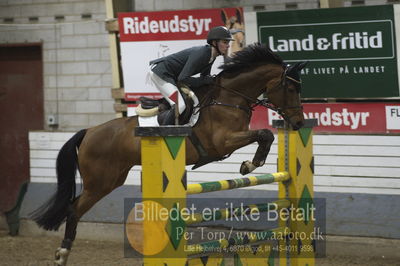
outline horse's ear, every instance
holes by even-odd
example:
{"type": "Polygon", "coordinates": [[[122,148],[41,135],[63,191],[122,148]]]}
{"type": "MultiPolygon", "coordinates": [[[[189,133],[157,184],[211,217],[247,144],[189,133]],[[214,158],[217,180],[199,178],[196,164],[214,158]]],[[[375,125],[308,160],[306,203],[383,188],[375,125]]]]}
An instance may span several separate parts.
{"type": "Polygon", "coordinates": [[[224,9],[221,9],[221,16],[222,22],[225,24],[223,25],[227,25],[228,18],[226,13],[224,9]]]}
{"type": "Polygon", "coordinates": [[[287,74],[290,76],[295,73],[298,72],[298,67],[299,69],[300,62],[298,62],[292,65],[289,65],[287,70],[287,74]]]}
{"type": "Polygon", "coordinates": [[[300,80],[300,76],[299,74],[301,70],[305,65],[306,64],[302,65],[304,63],[302,62],[298,62],[293,65],[290,65],[287,70],[287,76],[288,76],[296,80],[300,80]]]}
{"type": "Polygon", "coordinates": [[[287,72],[289,76],[291,76],[295,75],[296,72],[300,72],[308,63],[308,61],[303,61],[305,62],[298,62],[293,65],[290,65],[288,68],[287,72]]]}
{"type": "Polygon", "coordinates": [[[305,62],[300,62],[298,66],[298,71],[301,71],[308,63],[308,61],[303,61],[305,62]]]}
{"type": "Polygon", "coordinates": [[[238,8],[236,8],[236,14],[237,22],[241,25],[243,22],[241,10],[238,8]]]}

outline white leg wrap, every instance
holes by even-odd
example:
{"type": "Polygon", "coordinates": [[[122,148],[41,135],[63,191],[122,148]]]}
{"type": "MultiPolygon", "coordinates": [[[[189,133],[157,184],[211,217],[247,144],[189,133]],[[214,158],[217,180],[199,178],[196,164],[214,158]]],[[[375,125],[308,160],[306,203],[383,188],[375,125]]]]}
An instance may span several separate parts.
{"type": "Polygon", "coordinates": [[[250,173],[255,169],[257,168],[256,166],[252,164],[252,162],[247,160],[243,162],[240,168],[240,173],[243,175],[250,173]]]}
{"type": "Polygon", "coordinates": [[[244,163],[248,169],[249,173],[250,173],[256,169],[257,167],[253,165],[251,161],[245,161],[244,163]]]}
{"type": "Polygon", "coordinates": [[[54,265],[59,266],[65,266],[67,261],[70,250],[69,250],[65,248],[59,248],[56,250],[55,257],[54,265]]]}

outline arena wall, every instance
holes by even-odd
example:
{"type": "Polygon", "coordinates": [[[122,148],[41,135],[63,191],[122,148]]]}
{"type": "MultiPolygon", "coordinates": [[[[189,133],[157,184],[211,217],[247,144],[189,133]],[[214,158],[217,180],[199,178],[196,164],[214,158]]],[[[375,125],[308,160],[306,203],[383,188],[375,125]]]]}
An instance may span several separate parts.
{"type": "Polygon", "coordinates": [[[43,51],[44,87],[44,102],[45,116],[43,120],[45,128],[49,129],[47,118],[51,115],[56,117],[59,126],[53,128],[61,131],[68,130],[72,131],[84,127],[93,126],[116,117],[112,106],[114,102],[111,96],[111,79],[108,36],[104,26],[105,14],[105,2],[100,0],[60,1],[50,0],[26,0],[22,1],[0,1],[0,44],[41,43],[43,51]]]}
{"type": "MultiPolygon", "coordinates": [[[[325,135],[314,135],[315,172],[314,181],[315,199],[323,199],[320,204],[326,204],[326,214],[322,214],[326,219],[326,233],[336,235],[345,235],[396,238],[400,238],[398,227],[395,215],[400,212],[400,164],[400,136],[325,135]]],[[[30,139],[31,181],[23,204],[22,217],[26,218],[29,212],[36,208],[54,192],[56,180],[54,166],[57,152],[72,133],[30,132],[30,139]]],[[[123,211],[124,198],[140,197],[140,167],[136,166],[130,171],[125,185],[119,188],[102,200],[84,216],[83,221],[96,222],[122,223],[124,215],[123,211]]],[[[188,167],[188,183],[195,183],[227,179],[239,177],[239,167],[242,161],[251,159],[256,149],[256,145],[251,145],[239,150],[226,160],[204,166],[194,171],[188,167]]],[[[209,197],[225,197],[255,199],[272,198],[276,195],[277,185],[264,185],[253,189],[240,189],[233,192],[223,191],[215,193],[209,197]]],[[[276,142],[272,148],[265,166],[255,170],[254,175],[270,172],[276,172],[277,148],[276,142]]],[[[257,227],[261,229],[263,225],[258,223],[257,227]]],[[[82,187],[78,184],[78,193],[82,187]]],[[[80,183],[79,177],[76,183],[80,183]]]]}

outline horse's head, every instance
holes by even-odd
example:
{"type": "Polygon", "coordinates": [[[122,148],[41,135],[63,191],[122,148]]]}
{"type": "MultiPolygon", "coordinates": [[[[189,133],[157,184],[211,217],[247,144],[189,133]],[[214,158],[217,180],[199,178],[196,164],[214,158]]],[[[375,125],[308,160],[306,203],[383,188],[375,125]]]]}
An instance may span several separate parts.
{"type": "Polygon", "coordinates": [[[300,71],[307,63],[298,63],[288,67],[283,61],[281,57],[264,45],[259,43],[255,43],[248,46],[237,52],[219,68],[223,70],[220,74],[222,87],[232,92],[233,91],[248,103],[259,104],[277,111],[296,130],[302,127],[304,123],[303,111],[300,98],[301,85],[300,76],[300,71]],[[257,97],[266,92],[268,100],[258,101],[257,97]]]}
{"type": "Polygon", "coordinates": [[[223,8],[221,11],[221,17],[222,21],[227,29],[229,29],[230,33],[231,33],[234,40],[231,42],[230,47],[228,54],[230,57],[234,53],[243,49],[245,45],[245,33],[244,28],[243,15],[241,9],[237,8],[236,7],[235,15],[234,15],[229,18],[225,10],[223,8]]]}
{"type": "Polygon", "coordinates": [[[233,40],[230,45],[230,48],[228,54],[229,55],[231,56],[234,53],[238,51],[242,50],[245,44],[245,35],[244,30],[239,27],[240,25],[236,28],[234,28],[229,30],[232,35],[233,39],[233,40]]]}
{"type": "Polygon", "coordinates": [[[269,102],[273,104],[273,109],[279,113],[287,122],[291,124],[292,128],[296,130],[300,128],[304,125],[304,121],[303,108],[301,102],[300,91],[301,93],[301,85],[300,72],[305,66],[307,62],[300,62],[293,65],[286,66],[281,75],[281,76],[271,80],[267,85],[267,90],[266,92],[269,102]]]}

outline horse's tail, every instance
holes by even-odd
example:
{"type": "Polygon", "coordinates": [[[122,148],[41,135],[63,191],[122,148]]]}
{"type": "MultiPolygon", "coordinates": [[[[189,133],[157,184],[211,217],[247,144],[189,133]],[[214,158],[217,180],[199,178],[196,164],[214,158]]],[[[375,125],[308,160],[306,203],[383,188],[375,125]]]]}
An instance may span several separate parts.
{"type": "Polygon", "coordinates": [[[75,181],[78,164],[77,160],[78,158],[77,151],[86,133],[86,128],[77,133],[63,145],[57,157],[56,165],[57,181],[57,191],[50,199],[39,208],[31,214],[31,218],[41,227],[47,230],[57,230],[66,219],[69,212],[70,205],[74,201],[76,185],[75,181]]]}

